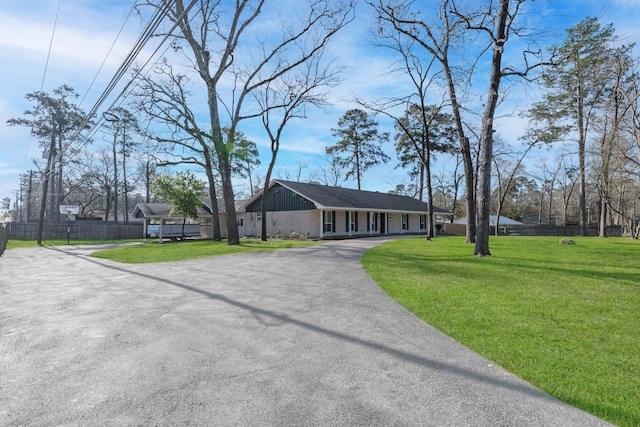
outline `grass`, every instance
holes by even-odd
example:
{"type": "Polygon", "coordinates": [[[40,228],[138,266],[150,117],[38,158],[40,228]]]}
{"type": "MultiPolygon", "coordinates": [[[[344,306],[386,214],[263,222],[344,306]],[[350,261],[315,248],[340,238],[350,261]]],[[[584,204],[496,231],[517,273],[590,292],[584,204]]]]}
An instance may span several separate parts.
{"type": "Polygon", "coordinates": [[[428,242],[423,239],[401,239],[386,243],[367,252],[362,259],[365,269],[388,294],[425,321],[513,373],[560,399],[615,424],[626,426],[640,426],[640,287],[639,242],[624,238],[573,238],[577,245],[559,245],[559,237],[491,237],[491,257],[479,258],[473,256],[473,246],[465,244],[463,237],[443,236],[428,242]]]}
{"type": "MultiPolygon", "coordinates": [[[[139,239],[129,240],[74,240],[70,240],[69,245],[85,245],[92,244],[90,245],[101,244],[119,244],[133,242],[139,242],[139,239]]],[[[38,247],[36,240],[31,239],[8,239],[6,250],[21,248],[38,247]]],[[[41,246],[60,246],[67,245],[67,239],[55,239],[45,240],[43,239],[41,246]]]]}
{"type": "Polygon", "coordinates": [[[320,243],[316,241],[294,240],[269,240],[265,242],[258,239],[241,239],[240,245],[228,246],[226,241],[196,240],[177,242],[167,242],[162,244],[154,243],[139,245],[130,245],[94,252],[92,256],[124,263],[145,263],[179,261],[213,256],[291,248],[320,243]]]}

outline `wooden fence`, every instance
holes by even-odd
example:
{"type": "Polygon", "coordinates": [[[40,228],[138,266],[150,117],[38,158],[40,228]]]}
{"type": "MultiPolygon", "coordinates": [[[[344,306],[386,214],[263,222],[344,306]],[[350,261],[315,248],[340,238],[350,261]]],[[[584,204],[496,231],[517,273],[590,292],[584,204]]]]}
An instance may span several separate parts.
{"type": "MultiPolygon", "coordinates": [[[[143,235],[143,225],[139,223],[128,224],[120,223],[97,221],[86,221],[70,221],[68,227],[66,223],[62,224],[44,224],[42,237],[44,240],[57,239],[67,239],[68,235],[70,240],[112,240],[135,239],[142,239],[143,235]]],[[[9,238],[35,240],[37,236],[38,223],[10,223],[9,228],[9,238]]]]}
{"type": "MultiPolygon", "coordinates": [[[[579,226],[552,226],[522,225],[512,226],[499,226],[499,235],[541,236],[576,236],[580,235],[580,230],[579,226]]],[[[466,225],[462,224],[444,223],[443,232],[447,234],[462,235],[466,234],[466,225]]],[[[607,237],[622,237],[622,226],[606,226],[607,237]]],[[[587,236],[598,236],[600,229],[596,226],[587,226],[587,236]]],[[[495,226],[491,226],[491,235],[495,235],[495,226]]]]}
{"type": "Polygon", "coordinates": [[[9,230],[7,226],[5,225],[8,223],[4,223],[0,224],[0,255],[1,257],[6,247],[7,241],[9,237],[9,230]]]}

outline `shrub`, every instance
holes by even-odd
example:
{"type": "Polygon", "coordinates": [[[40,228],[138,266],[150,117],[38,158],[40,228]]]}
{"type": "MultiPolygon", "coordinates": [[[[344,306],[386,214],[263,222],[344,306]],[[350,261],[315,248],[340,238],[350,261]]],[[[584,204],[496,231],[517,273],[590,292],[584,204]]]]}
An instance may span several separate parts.
{"type": "Polygon", "coordinates": [[[561,245],[574,245],[577,243],[574,240],[570,239],[563,238],[560,242],[561,245]]]}

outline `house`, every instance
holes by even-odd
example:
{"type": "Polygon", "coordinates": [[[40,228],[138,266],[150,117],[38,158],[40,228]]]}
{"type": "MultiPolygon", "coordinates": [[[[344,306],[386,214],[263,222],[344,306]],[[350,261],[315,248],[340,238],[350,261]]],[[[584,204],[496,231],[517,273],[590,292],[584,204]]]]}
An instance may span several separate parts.
{"type": "MultiPolygon", "coordinates": [[[[262,192],[255,195],[244,204],[244,230],[246,235],[261,235],[262,220],[266,221],[268,235],[289,235],[296,234],[316,238],[330,238],[359,237],[389,234],[412,234],[427,233],[427,204],[411,197],[384,193],[328,186],[315,183],[307,183],[279,180],[274,180],[269,185],[267,203],[267,218],[262,218],[261,212],[262,192]]],[[[442,209],[434,207],[434,214],[443,218],[450,218],[453,214],[442,209]]]]}
{"type": "Polygon", "coordinates": [[[532,215],[528,215],[522,218],[522,223],[526,225],[549,225],[549,222],[547,216],[543,215],[533,214],[532,215]]]}
{"type": "MultiPolygon", "coordinates": [[[[226,224],[227,217],[224,199],[218,197],[217,204],[219,216],[221,238],[226,238],[228,234],[226,224]]],[[[240,237],[245,237],[244,224],[244,211],[243,207],[246,201],[247,200],[235,200],[236,220],[237,220],[238,232],[240,237]]],[[[212,238],[212,216],[211,214],[207,217],[202,218],[203,232],[203,238],[212,238]]],[[[211,198],[204,198],[203,203],[207,208],[209,212],[212,212],[211,198]]]]}

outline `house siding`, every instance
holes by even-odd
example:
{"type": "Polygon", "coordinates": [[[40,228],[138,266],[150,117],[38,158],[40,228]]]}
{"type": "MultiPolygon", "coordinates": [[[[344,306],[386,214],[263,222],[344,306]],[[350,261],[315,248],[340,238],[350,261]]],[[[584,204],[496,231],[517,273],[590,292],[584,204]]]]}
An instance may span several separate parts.
{"type": "MultiPolygon", "coordinates": [[[[305,211],[297,210],[292,211],[268,211],[266,216],[267,234],[274,236],[283,236],[288,237],[295,233],[312,237],[319,237],[321,214],[320,210],[305,211]]],[[[244,231],[247,236],[259,236],[261,233],[262,222],[257,220],[257,212],[246,212],[244,220],[244,231]]]]}
{"type": "MultiPolygon", "coordinates": [[[[315,204],[306,198],[278,184],[277,184],[268,189],[267,204],[267,212],[286,211],[311,210],[316,209],[315,204]]],[[[261,203],[262,197],[260,197],[246,207],[246,212],[261,212],[261,203]]]]}
{"type": "MultiPolygon", "coordinates": [[[[303,211],[299,210],[287,211],[267,211],[267,235],[288,237],[295,234],[304,235],[313,238],[334,238],[375,236],[383,234],[412,234],[423,233],[427,230],[420,228],[420,214],[408,214],[410,228],[402,230],[402,212],[381,213],[372,211],[356,211],[357,221],[357,227],[351,231],[350,211],[340,210],[323,210],[315,209],[303,211]],[[322,231],[325,219],[324,212],[332,212],[333,218],[332,231],[322,231]],[[385,217],[387,222],[383,229],[381,223],[385,217]],[[371,224],[375,221],[375,225],[371,224]]],[[[260,236],[262,222],[257,220],[257,212],[247,212],[244,217],[244,231],[247,236],[260,236]]]]}

